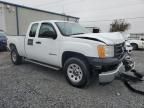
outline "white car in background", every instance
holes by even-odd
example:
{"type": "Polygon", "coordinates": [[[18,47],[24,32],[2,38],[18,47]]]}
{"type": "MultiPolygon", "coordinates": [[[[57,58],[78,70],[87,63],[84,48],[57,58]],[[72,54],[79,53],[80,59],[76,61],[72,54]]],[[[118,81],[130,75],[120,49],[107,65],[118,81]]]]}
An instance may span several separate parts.
{"type": "Polygon", "coordinates": [[[131,53],[133,49],[133,48],[129,41],[126,41],[125,43],[126,51],[129,53],[127,54],[131,54],[131,53]]]}
{"type": "Polygon", "coordinates": [[[133,48],[133,50],[142,49],[144,49],[144,37],[140,37],[137,39],[133,39],[129,40],[129,41],[133,48]]]}

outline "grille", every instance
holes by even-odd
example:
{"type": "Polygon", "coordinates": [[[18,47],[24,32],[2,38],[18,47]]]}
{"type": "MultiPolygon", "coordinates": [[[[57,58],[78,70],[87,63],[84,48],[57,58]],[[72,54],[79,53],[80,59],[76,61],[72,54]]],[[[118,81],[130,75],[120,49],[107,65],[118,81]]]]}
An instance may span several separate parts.
{"type": "Polygon", "coordinates": [[[119,43],[121,44],[116,44],[114,47],[114,51],[115,57],[121,59],[119,58],[123,57],[125,50],[125,43],[119,43]]]}

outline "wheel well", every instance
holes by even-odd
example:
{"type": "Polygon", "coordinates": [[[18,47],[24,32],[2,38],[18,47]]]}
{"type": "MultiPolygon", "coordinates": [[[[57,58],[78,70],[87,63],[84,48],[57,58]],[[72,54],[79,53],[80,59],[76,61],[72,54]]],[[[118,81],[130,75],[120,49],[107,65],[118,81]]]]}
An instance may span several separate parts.
{"type": "Polygon", "coordinates": [[[131,43],[131,46],[133,44],[137,45],[137,43],[131,43]]]}
{"type": "Polygon", "coordinates": [[[13,48],[16,48],[15,44],[11,43],[9,46],[11,51],[13,48]]]}
{"type": "Polygon", "coordinates": [[[81,58],[79,59],[86,61],[84,62],[88,62],[87,58],[85,58],[87,57],[82,54],[75,52],[67,51],[63,53],[62,58],[62,66],[64,66],[64,64],[66,61],[67,60],[72,57],[74,57],[81,58]]]}
{"type": "Polygon", "coordinates": [[[136,43],[131,43],[131,45],[137,45],[138,48],[138,44],[136,43]]]}

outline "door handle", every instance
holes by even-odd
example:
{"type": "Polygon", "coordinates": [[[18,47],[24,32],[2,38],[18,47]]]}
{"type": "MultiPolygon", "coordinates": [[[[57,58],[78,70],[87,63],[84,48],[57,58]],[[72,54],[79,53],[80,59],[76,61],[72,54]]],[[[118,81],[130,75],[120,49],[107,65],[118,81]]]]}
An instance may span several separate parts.
{"type": "Polygon", "coordinates": [[[41,42],[39,41],[37,41],[36,44],[41,44],[41,42]]]}

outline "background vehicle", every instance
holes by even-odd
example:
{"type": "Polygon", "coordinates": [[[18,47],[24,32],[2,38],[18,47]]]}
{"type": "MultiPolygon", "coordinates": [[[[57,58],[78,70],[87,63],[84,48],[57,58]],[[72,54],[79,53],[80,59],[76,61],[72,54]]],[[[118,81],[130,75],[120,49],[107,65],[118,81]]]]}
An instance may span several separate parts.
{"type": "Polygon", "coordinates": [[[124,48],[125,42],[123,36],[119,33],[98,33],[96,34],[92,33],[88,33],[87,30],[76,23],[63,21],[40,21],[31,23],[29,27],[25,37],[23,36],[8,36],[8,47],[11,52],[11,59],[13,63],[17,65],[22,63],[22,57],[27,61],[55,69],[56,70],[63,69],[67,80],[70,84],[76,87],[82,87],[87,85],[90,81],[91,77],[99,78],[99,82],[103,83],[107,83],[113,81],[120,71],[124,68],[122,62],[125,56],[124,48]]]}
{"type": "Polygon", "coordinates": [[[132,46],[134,50],[140,49],[144,49],[144,37],[140,37],[137,39],[133,39],[129,40],[129,41],[132,46]]]}
{"type": "Polygon", "coordinates": [[[7,41],[6,34],[5,33],[0,31],[0,50],[6,50],[7,48],[7,41]]]}

